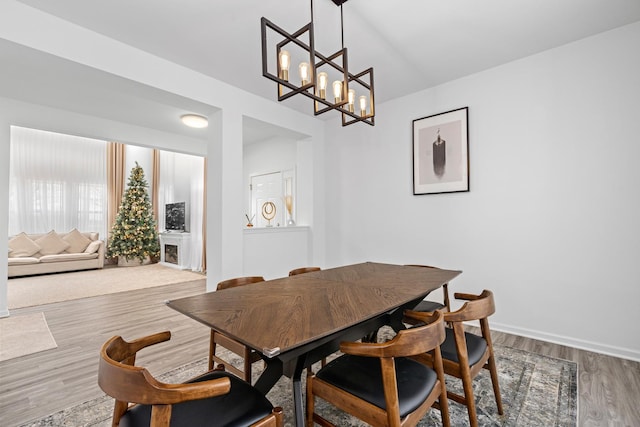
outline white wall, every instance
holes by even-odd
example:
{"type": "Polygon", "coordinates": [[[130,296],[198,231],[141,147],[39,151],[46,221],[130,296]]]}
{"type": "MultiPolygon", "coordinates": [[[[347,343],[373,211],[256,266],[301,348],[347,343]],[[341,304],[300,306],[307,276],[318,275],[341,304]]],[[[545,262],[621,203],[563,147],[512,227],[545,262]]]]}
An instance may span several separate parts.
{"type": "MultiPolygon", "coordinates": [[[[0,195],[4,196],[4,209],[0,209],[0,253],[8,253],[8,210],[7,208],[9,196],[9,185],[10,145],[10,127],[11,123],[9,118],[3,114],[0,114],[0,189],[5,189],[3,195],[1,190],[0,195]]],[[[0,280],[0,318],[5,317],[9,315],[6,285],[6,280],[0,280]]],[[[8,277],[8,262],[0,262],[0,278],[8,277]]],[[[0,112],[2,105],[2,99],[0,99],[0,112]]]]}
{"type": "Polygon", "coordinates": [[[454,291],[480,292],[485,287],[495,292],[498,307],[491,324],[497,329],[640,360],[640,309],[640,166],[640,22],[377,106],[376,126],[327,127],[327,202],[327,264],[334,265],[367,260],[403,263],[423,263],[464,271],[451,285],[454,291]],[[465,106],[469,107],[471,192],[412,196],[412,120],[465,106]]]}
{"type": "Polygon", "coordinates": [[[297,227],[279,226],[269,229],[261,228],[244,229],[243,271],[245,275],[258,275],[270,279],[286,276],[291,269],[314,264],[310,225],[312,223],[310,207],[314,201],[307,196],[313,193],[313,154],[305,148],[308,144],[306,140],[298,141],[293,139],[274,138],[244,146],[244,164],[245,212],[251,215],[251,194],[249,187],[252,176],[281,171],[291,171],[295,172],[294,197],[295,207],[293,213],[297,227]]]}
{"type": "Polygon", "coordinates": [[[243,257],[244,274],[250,276],[262,276],[268,280],[287,276],[289,271],[297,268],[313,265],[310,248],[310,228],[305,226],[295,227],[277,227],[269,228],[263,227],[244,230],[244,250],[243,257]]]}
{"type": "MultiPolygon", "coordinates": [[[[2,2],[0,17],[0,39],[60,57],[85,66],[100,70],[211,106],[210,126],[201,139],[183,137],[129,123],[122,123],[76,112],[57,109],[55,105],[38,105],[0,97],[0,162],[8,162],[9,139],[9,125],[15,125],[163,149],[204,156],[208,157],[207,192],[207,289],[213,289],[220,278],[243,274],[243,256],[242,139],[242,117],[249,117],[311,136],[309,140],[313,143],[310,150],[315,161],[322,165],[324,153],[324,123],[314,118],[294,111],[280,104],[253,95],[188,69],[41,12],[14,0],[2,2]]],[[[320,170],[314,177],[314,194],[310,209],[315,218],[321,219],[323,213],[324,181],[320,170]]],[[[312,246],[320,259],[324,251],[324,221],[318,221],[312,246]]],[[[0,200],[8,198],[8,169],[0,171],[0,200]]],[[[0,316],[7,314],[6,281],[0,281],[0,316]]],[[[0,213],[0,245],[6,245],[6,209],[0,213]]],[[[0,263],[0,275],[6,271],[6,263],[0,263]]],[[[0,79],[3,70],[0,66],[0,79]]]]}
{"type": "MultiPolygon", "coordinates": [[[[303,150],[313,158],[309,216],[312,220],[312,264],[327,266],[364,260],[427,263],[465,271],[451,286],[464,291],[478,291],[486,287],[496,291],[498,310],[492,324],[502,329],[640,360],[639,309],[640,201],[637,187],[640,171],[634,166],[639,155],[640,114],[640,22],[378,106],[376,128],[355,125],[343,128],[333,121],[325,126],[317,120],[65,22],[12,0],[6,2],[0,15],[0,38],[24,45],[223,109],[212,115],[206,141],[182,138],[142,127],[0,98],[0,200],[8,197],[9,125],[18,125],[95,138],[100,138],[208,156],[208,204],[207,248],[209,290],[221,278],[243,273],[242,118],[246,116],[311,135],[303,150]],[[411,190],[411,120],[468,105],[470,120],[471,193],[413,196],[411,190]]],[[[0,252],[7,242],[6,212],[0,208],[0,252]]],[[[6,281],[0,284],[0,316],[6,313],[6,281]]],[[[6,264],[0,262],[0,277],[6,273],[6,264]]]]}
{"type": "Polygon", "coordinates": [[[297,144],[295,140],[276,138],[272,138],[267,140],[251,144],[245,145],[243,150],[244,196],[244,205],[245,213],[251,217],[252,211],[250,185],[251,181],[251,177],[270,173],[296,170],[297,150],[297,144]]]}
{"type": "Polygon", "coordinates": [[[136,163],[143,169],[145,179],[149,187],[150,194],[152,190],[153,153],[152,149],[145,147],[130,145],[125,145],[125,186],[128,184],[130,175],[133,168],[135,167],[136,163]]]}

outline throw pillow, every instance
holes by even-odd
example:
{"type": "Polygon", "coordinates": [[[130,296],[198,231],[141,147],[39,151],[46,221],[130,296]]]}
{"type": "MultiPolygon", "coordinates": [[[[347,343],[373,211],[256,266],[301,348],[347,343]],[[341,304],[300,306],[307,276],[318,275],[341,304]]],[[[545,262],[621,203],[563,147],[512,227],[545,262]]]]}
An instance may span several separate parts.
{"type": "Polygon", "coordinates": [[[71,253],[82,253],[87,247],[91,242],[91,240],[83,235],[75,227],[74,229],[61,238],[70,245],[66,250],[66,252],[71,253]]]}
{"type": "Polygon", "coordinates": [[[41,255],[53,255],[61,253],[69,247],[70,245],[59,237],[55,231],[51,230],[50,232],[34,241],[40,246],[40,251],[39,251],[41,255]]]}
{"type": "Polygon", "coordinates": [[[30,257],[40,251],[40,246],[27,236],[26,233],[22,232],[13,238],[9,240],[8,245],[11,252],[11,257],[30,257]]]}
{"type": "Polygon", "coordinates": [[[101,242],[100,240],[96,240],[91,242],[84,251],[84,253],[93,253],[97,252],[101,244],[101,242]]]}

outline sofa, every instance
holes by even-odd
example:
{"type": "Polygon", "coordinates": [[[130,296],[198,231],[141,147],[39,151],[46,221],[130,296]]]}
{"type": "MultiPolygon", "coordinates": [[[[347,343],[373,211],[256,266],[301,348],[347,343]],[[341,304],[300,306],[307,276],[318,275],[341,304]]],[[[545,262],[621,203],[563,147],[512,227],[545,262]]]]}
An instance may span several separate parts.
{"type": "Polygon", "coordinates": [[[103,268],[105,256],[105,243],[99,239],[98,233],[90,232],[82,232],[74,229],[67,233],[57,233],[53,230],[45,234],[27,234],[23,232],[9,239],[8,268],[8,277],[23,276],[50,273],[103,268]]]}

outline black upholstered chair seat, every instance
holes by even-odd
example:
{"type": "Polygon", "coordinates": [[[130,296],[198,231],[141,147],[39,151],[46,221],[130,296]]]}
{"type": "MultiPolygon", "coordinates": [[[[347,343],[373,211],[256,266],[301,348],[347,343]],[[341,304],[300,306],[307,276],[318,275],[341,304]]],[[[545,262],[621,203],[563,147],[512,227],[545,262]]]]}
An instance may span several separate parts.
{"type": "MultiPolygon", "coordinates": [[[[469,365],[472,366],[478,362],[482,358],[487,348],[487,342],[483,337],[473,334],[465,332],[465,337],[469,361],[469,365]]],[[[441,345],[442,358],[448,360],[458,363],[459,361],[455,343],[454,333],[452,329],[446,327],[446,336],[445,340],[441,345]]]]}
{"type": "Polygon", "coordinates": [[[424,312],[431,312],[445,308],[445,305],[442,304],[434,301],[422,300],[420,303],[413,308],[413,311],[424,312]]]}
{"type": "MultiPolygon", "coordinates": [[[[343,355],[328,364],[316,374],[317,378],[321,379],[382,409],[386,409],[380,361],[378,358],[356,356],[350,355],[343,355]]],[[[415,410],[425,401],[436,383],[437,375],[435,371],[413,360],[404,358],[395,359],[400,416],[403,417],[415,410]]]]}
{"type": "MultiPolygon", "coordinates": [[[[204,381],[228,376],[231,382],[231,389],[229,393],[216,397],[173,404],[171,427],[203,427],[207,426],[226,427],[247,426],[270,414],[273,407],[266,397],[244,381],[226,372],[220,371],[213,371],[190,382],[204,381]]],[[[150,423],[151,405],[137,405],[129,410],[122,418],[120,422],[120,427],[136,427],[141,426],[148,427],[150,423]]]]}

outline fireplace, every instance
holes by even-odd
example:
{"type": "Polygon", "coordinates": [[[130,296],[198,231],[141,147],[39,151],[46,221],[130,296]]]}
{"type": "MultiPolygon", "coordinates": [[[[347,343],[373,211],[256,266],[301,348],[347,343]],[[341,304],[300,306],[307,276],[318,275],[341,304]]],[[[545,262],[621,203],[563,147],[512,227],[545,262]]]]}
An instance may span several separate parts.
{"type": "Polygon", "coordinates": [[[178,245],[166,244],[164,246],[164,262],[178,265],[178,245]]]}
{"type": "Polygon", "coordinates": [[[190,233],[172,232],[167,233],[160,233],[161,255],[161,264],[175,268],[184,269],[190,269],[190,249],[189,245],[190,241],[190,233]]]}

